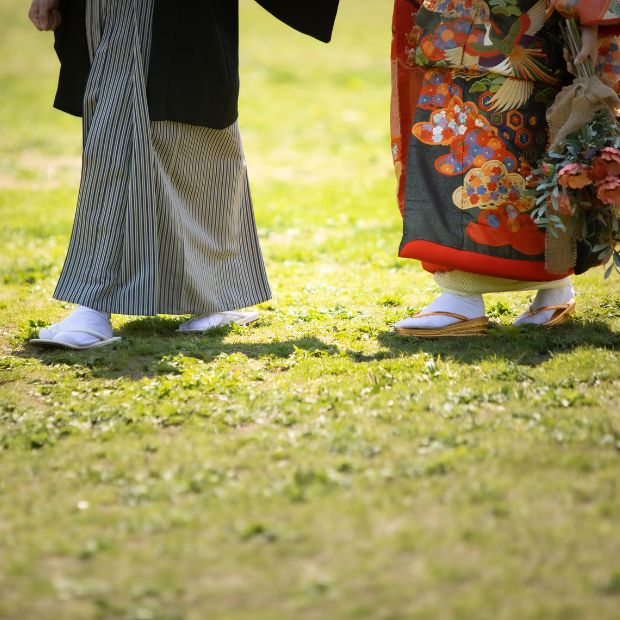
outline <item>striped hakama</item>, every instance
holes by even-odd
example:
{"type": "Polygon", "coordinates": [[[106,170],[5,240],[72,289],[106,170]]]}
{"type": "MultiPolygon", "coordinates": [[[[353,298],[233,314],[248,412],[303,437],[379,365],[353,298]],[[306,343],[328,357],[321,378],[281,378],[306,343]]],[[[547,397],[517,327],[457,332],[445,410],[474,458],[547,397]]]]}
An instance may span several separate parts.
{"type": "Polygon", "coordinates": [[[84,147],[82,177],[75,221],[68,253],[54,297],[104,312],[134,315],[177,314],[208,314],[251,306],[269,299],[271,295],[258,239],[241,140],[237,124],[218,130],[166,121],[150,122],[146,91],[154,0],[87,0],[87,26],[92,65],[84,101],[84,147]]]}

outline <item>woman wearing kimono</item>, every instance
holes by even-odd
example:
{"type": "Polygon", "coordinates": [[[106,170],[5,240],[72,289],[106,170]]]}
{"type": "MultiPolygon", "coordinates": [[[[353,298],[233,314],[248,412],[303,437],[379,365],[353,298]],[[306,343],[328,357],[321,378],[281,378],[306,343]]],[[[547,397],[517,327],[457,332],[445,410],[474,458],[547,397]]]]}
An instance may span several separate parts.
{"type": "MultiPolygon", "coordinates": [[[[81,349],[114,343],[110,314],[145,315],[197,315],[179,328],[183,332],[200,332],[232,322],[247,324],[257,318],[257,313],[236,311],[268,300],[271,295],[259,246],[237,118],[238,86],[238,6],[236,0],[33,0],[29,16],[39,30],[55,30],[55,47],[62,65],[55,107],[83,118],[84,143],[82,175],[76,216],[68,254],[53,297],[79,305],[65,320],[42,331],[33,344],[81,349]]],[[[286,0],[258,0],[259,4],[292,27],[327,42],[331,35],[339,0],[315,0],[311,6],[286,0]]]]}
{"type": "Polygon", "coordinates": [[[422,312],[395,325],[399,334],[420,336],[481,335],[489,329],[482,294],[502,291],[538,290],[531,308],[517,320],[516,324],[556,325],[566,320],[576,307],[570,274],[548,273],[545,268],[545,236],[530,217],[535,204],[526,181],[547,147],[546,110],[569,78],[559,28],[561,15],[578,18],[583,28],[583,49],[578,59],[595,58],[600,44],[600,73],[607,82],[618,88],[620,3],[616,0],[502,0],[396,0],[394,13],[392,122],[393,150],[399,184],[399,202],[405,225],[399,256],[422,261],[423,268],[432,273],[443,294],[422,312]]]}

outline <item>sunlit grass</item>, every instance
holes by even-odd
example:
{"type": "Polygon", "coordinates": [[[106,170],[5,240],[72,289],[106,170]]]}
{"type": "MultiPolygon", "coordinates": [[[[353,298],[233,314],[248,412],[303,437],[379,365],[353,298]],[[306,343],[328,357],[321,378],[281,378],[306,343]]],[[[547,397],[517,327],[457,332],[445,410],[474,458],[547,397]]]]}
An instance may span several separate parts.
{"type": "Polygon", "coordinates": [[[79,176],[80,121],[51,110],[56,67],[48,36],[32,32],[14,1],[0,0],[0,94],[0,473],[0,618],[15,620],[139,619],[242,620],[613,620],[620,604],[620,396],[620,284],[596,271],[578,280],[580,310],[574,324],[546,332],[512,328],[510,323],[529,301],[526,294],[489,296],[488,307],[494,326],[488,338],[450,342],[401,340],[391,332],[391,324],[431,300],[437,289],[417,265],[396,258],[400,227],[389,148],[389,1],[345,2],[333,46],[323,46],[282,28],[250,1],[242,2],[242,126],[253,187],[257,217],[275,297],[261,308],[261,321],[251,328],[221,330],[206,337],[178,337],[179,317],[113,317],[123,340],[115,349],[83,353],[39,352],[26,343],[39,327],[65,316],[69,306],[50,300],[70,234],[79,176]]]}

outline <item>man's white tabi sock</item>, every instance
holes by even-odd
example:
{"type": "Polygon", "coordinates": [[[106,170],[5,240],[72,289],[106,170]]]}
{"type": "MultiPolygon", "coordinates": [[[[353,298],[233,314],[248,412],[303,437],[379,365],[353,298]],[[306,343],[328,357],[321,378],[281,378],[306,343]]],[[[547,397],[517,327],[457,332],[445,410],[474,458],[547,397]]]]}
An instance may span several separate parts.
{"type": "Polygon", "coordinates": [[[192,333],[207,332],[213,329],[226,326],[234,323],[240,326],[247,325],[256,321],[259,317],[258,311],[227,311],[212,314],[193,317],[188,321],[180,325],[178,331],[184,333],[192,333]]]}
{"type": "MultiPolygon", "coordinates": [[[[560,306],[570,303],[575,296],[574,286],[570,285],[565,287],[545,290],[539,290],[530,308],[533,312],[541,308],[548,306],[560,306]]],[[[521,315],[515,322],[517,326],[530,324],[535,325],[542,325],[550,321],[556,310],[548,310],[531,316],[529,311],[521,315]]]]}
{"type": "Polygon", "coordinates": [[[40,330],[38,338],[51,340],[55,339],[70,345],[83,347],[93,345],[103,339],[81,330],[93,330],[107,338],[113,338],[113,330],[110,321],[110,314],[97,311],[84,306],[79,306],[66,318],[62,321],[47,328],[40,330]]]}
{"type": "Polygon", "coordinates": [[[222,326],[224,320],[221,314],[213,314],[211,315],[197,316],[184,323],[180,326],[179,331],[207,331],[222,326]]]}
{"type": "MultiPolygon", "coordinates": [[[[485,317],[485,309],[482,295],[463,296],[450,293],[443,293],[432,303],[423,309],[419,314],[425,314],[435,312],[448,312],[466,317],[468,319],[475,319],[485,317]]],[[[402,329],[433,329],[442,328],[459,322],[457,318],[439,315],[416,318],[411,317],[397,323],[395,328],[402,329]]]]}

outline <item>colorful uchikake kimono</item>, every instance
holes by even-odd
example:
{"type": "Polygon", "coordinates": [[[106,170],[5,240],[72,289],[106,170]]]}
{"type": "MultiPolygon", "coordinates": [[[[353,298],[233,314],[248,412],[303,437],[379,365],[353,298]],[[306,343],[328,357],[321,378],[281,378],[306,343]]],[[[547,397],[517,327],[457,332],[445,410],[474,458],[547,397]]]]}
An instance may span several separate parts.
{"type": "MultiPolygon", "coordinates": [[[[53,297],[104,312],[133,315],[178,314],[208,314],[251,306],[271,298],[257,234],[244,157],[237,121],[238,77],[238,6],[236,0],[60,0],[62,24],[56,33],[55,47],[62,65],[55,105],[60,109],[83,117],[84,141],[82,175],[77,210],[69,251],[53,297]]],[[[319,0],[311,7],[283,0],[258,0],[259,4],[291,26],[327,42],[330,37],[339,0],[319,0]]]]}
{"type": "Polygon", "coordinates": [[[545,236],[529,216],[535,205],[526,180],[547,147],[546,110],[568,79],[559,29],[560,14],[577,17],[584,25],[600,24],[600,73],[605,81],[618,89],[620,68],[620,2],[616,0],[556,0],[551,8],[545,0],[395,0],[393,50],[392,146],[399,186],[398,199],[405,226],[399,256],[421,260],[443,289],[468,294],[563,286],[568,275],[549,274],[545,269],[545,236]]]}

